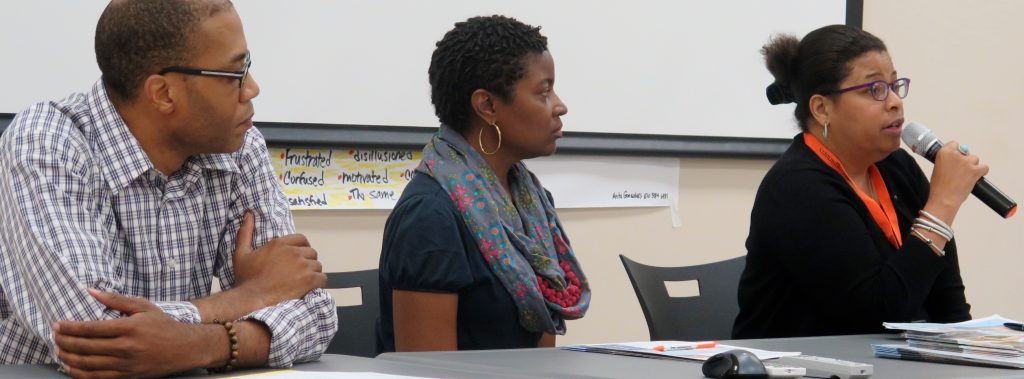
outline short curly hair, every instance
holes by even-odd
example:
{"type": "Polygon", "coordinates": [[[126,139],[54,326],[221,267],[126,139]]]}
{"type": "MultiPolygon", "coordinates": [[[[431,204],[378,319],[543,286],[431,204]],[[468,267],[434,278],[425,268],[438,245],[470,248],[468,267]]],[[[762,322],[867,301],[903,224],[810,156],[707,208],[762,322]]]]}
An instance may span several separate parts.
{"type": "Polygon", "coordinates": [[[540,28],[525,24],[513,18],[499,15],[474,17],[457,23],[436,45],[428,72],[431,89],[431,99],[440,122],[460,131],[466,130],[472,110],[470,100],[472,93],[478,89],[484,89],[495,94],[504,100],[511,100],[515,83],[525,75],[525,58],[531,54],[539,54],[547,51],[547,38],[540,34],[540,28]]]}
{"type": "Polygon", "coordinates": [[[95,39],[95,50],[97,62],[104,82],[113,98],[130,101],[136,97],[145,78],[167,66],[187,64],[194,50],[190,38],[196,27],[201,21],[233,6],[229,0],[116,0],[110,2],[101,15],[96,28],[95,39]]]}

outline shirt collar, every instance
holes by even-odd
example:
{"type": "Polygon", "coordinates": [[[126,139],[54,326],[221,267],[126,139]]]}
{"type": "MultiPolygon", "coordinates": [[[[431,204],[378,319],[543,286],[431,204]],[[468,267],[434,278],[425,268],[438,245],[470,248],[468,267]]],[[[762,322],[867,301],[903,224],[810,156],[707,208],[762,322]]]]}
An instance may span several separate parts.
{"type": "Polygon", "coordinates": [[[101,167],[111,189],[116,192],[126,187],[138,177],[154,167],[152,163],[135,138],[128,129],[126,124],[111,102],[102,80],[95,83],[87,96],[87,103],[92,113],[93,123],[96,133],[96,142],[98,159],[102,162],[101,167]]]}
{"type": "MultiPolygon", "coordinates": [[[[87,97],[88,106],[91,110],[97,138],[97,151],[104,175],[110,187],[115,193],[124,188],[139,177],[150,170],[156,169],[112,103],[101,79],[94,84],[87,97]]],[[[233,155],[238,153],[203,154],[190,157],[180,169],[187,170],[195,168],[226,171],[236,173],[241,172],[233,155]]]]}
{"type": "MultiPolygon", "coordinates": [[[[197,167],[209,170],[216,170],[239,173],[240,169],[235,158],[240,152],[235,153],[215,154],[202,154],[191,157],[190,160],[194,161],[197,167]]],[[[248,136],[247,134],[246,140],[248,140],[248,136]]]]}

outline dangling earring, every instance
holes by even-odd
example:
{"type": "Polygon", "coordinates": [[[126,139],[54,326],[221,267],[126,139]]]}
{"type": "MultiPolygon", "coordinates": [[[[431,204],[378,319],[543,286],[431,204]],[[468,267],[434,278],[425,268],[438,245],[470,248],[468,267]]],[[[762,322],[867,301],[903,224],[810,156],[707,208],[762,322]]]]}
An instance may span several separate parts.
{"type": "Polygon", "coordinates": [[[501,146],[502,140],[502,134],[500,128],[496,123],[496,121],[490,123],[490,125],[494,127],[497,133],[498,137],[498,141],[497,146],[494,150],[489,152],[484,149],[483,140],[482,142],[483,132],[484,128],[481,129],[478,135],[478,142],[481,152],[488,155],[492,155],[499,151],[501,146]]]}
{"type": "Polygon", "coordinates": [[[826,120],[824,124],[823,139],[827,139],[828,138],[829,126],[829,122],[827,121],[826,120]]]}

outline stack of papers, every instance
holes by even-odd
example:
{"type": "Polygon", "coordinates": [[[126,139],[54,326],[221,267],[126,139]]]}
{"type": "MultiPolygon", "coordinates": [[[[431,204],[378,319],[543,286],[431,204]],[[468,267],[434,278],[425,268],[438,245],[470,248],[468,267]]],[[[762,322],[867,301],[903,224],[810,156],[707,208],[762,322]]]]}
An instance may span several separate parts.
{"type": "Polygon", "coordinates": [[[891,344],[880,344],[872,345],[874,353],[877,357],[886,358],[996,367],[1017,368],[1024,368],[1024,332],[1007,328],[1002,324],[1020,322],[995,315],[981,319],[951,324],[917,323],[883,323],[886,328],[896,330],[903,330],[907,345],[891,344]]]}
{"type": "Polygon", "coordinates": [[[372,372],[328,372],[300,371],[288,369],[260,373],[248,374],[243,374],[236,376],[231,376],[231,378],[261,379],[432,379],[425,377],[416,377],[400,375],[394,375],[372,372]]]}
{"type": "Polygon", "coordinates": [[[800,352],[782,352],[762,350],[750,348],[719,344],[712,342],[664,341],[637,342],[604,344],[575,345],[560,347],[565,350],[590,352],[638,357],[677,360],[694,360],[703,361],[718,353],[735,349],[741,349],[749,351],[762,360],[777,358],[784,356],[793,356],[800,355],[800,352]],[[706,347],[711,343],[714,347],[706,347]]]}

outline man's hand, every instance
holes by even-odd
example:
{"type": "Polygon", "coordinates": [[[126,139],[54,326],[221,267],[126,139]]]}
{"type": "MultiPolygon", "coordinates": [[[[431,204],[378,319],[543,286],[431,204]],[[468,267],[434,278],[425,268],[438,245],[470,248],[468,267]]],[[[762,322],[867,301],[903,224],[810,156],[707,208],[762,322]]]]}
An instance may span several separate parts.
{"type": "Polygon", "coordinates": [[[246,288],[248,293],[261,299],[263,306],[271,306],[285,300],[298,299],[315,288],[323,288],[326,284],[326,275],[322,273],[322,265],[317,259],[317,252],[310,245],[305,236],[297,233],[273,239],[256,251],[252,251],[252,244],[254,228],[254,216],[247,211],[236,240],[236,250],[233,258],[235,282],[235,288],[246,288]]]}
{"type": "Polygon", "coordinates": [[[71,377],[82,378],[156,377],[214,364],[219,360],[226,361],[227,347],[226,336],[216,339],[224,344],[221,349],[213,349],[214,340],[207,337],[220,335],[214,334],[204,335],[200,327],[180,323],[168,316],[148,300],[141,298],[133,298],[89,289],[89,293],[107,307],[122,312],[124,317],[110,320],[92,321],[60,321],[53,324],[53,333],[59,357],[71,377]]]}

